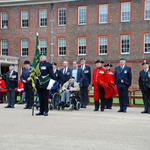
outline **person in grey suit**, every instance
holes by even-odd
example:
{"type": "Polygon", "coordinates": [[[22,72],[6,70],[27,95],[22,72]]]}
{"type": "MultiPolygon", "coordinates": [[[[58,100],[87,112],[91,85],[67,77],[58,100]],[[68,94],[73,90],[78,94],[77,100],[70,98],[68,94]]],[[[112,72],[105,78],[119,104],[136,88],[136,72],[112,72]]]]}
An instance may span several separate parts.
{"type": "Polygon", "coordinates": [[[11,64],[9,67],[9,72],[7,72],[6,77],[6,85],[7,93],[8,105],[4,108],[14,108],[15,102],[15,88],[17,88],[18,84],[18,74],[15,70],[14,72],[14,64],[11,64]]]}
{"type": "Polygon", "coordinates": [[[79,83],[80,86],[82,86],[83,74],[83,73],[82,69],[78,67],[78,65],[76,61],[73,61],[73,68],[71,70],[71,76],[74,77],[75,81],[78,83],[79,83]]]}

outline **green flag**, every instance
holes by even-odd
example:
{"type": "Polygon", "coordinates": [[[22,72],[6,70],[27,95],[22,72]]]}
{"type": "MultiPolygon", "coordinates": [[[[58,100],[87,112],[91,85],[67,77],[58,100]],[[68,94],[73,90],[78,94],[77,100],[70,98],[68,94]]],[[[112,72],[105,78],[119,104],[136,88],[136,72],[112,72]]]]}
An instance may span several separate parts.
{"type": "Polygon", "coordinates": [[[35,84],[36,86],[36,78],[39,73],[39,57],[40,53],[39,40],[38,34],[37,33],[36,42],[36,46],[35,55],[33,60],[31,72],[30,76],[32,81],[32,85],[35,91],[37,91],[36,88],[35,84]]]}

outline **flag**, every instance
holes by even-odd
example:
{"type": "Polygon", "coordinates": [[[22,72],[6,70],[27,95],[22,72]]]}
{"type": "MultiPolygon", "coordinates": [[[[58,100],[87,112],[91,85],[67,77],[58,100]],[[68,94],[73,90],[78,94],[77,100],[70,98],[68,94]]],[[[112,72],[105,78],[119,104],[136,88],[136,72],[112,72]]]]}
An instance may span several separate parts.
{"type": "Polygon", "coordinates": [[[38,32],[37,34],[36,40],[36,44],[35,55],[33,60],[32,67],[30,77],[32,81],[32,85],[35,91],[37,91],[36,88],[36,78],[39,72],[39,60],[40,52],[39,41],[38,32]]]}

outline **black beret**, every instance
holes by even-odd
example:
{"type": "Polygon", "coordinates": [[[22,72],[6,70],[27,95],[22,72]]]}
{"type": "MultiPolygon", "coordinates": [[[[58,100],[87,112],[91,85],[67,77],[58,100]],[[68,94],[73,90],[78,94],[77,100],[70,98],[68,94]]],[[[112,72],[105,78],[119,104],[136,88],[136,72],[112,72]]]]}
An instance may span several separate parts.
{"type": "Polygon", "coordinates": [[[108,67],[106,66],[112,67],[112,64],[110,63],[108,63],[104,65],[104,67],[108,67]]]}
{"type": "Polygon", "coordinates": [[[30,64],[30,61],[26,60],[25,59],[24,64],[30,64]]]}
{"type": "Polygon", "coordinates": [[[99,59],[96,61],[94,62],[96,63],[104,63],[104,61],[99,59]]]}
{"type": "Polygon", "coordinates": [[[142,65],[149,64],[149,62],[148,61],[144,61],[143,63],[142,61],[142,65]]]}
{"type": "Polygon", "coordinates": [[[47,53],[46,52],[42,52],[41,51],[40,56],[42,55],[47,56],[47,53]]]}
{"type": "Polygon", "coordinates": [[[16,66],[14,64],[10,64],[9,66],[16,66]]]}
{"type": "Polygon", "coordinates": [[[57,63],[56,62],[52,62],[52,66],[53,65],[57,66],[57,63]]]}

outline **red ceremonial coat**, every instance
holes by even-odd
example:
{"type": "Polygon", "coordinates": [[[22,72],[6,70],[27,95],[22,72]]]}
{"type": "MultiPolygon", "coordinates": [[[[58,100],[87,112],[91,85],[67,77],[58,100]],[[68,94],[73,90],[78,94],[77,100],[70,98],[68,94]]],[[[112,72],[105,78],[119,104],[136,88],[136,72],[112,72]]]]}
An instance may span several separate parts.
{"type": "Polygon", "coordinates": [[[94,101],[98,101],[100,99],[100,95],[98,85],[99,84],[103,87],[105,87],[105,80],[104,75],[106,70],[103,68],[95,68],[93,71],[92,84],[93,82],[94,90],[94,101]]]}
{"type": "Polygon", "coordinates": [[[6,85],[4,80],[0,80],[0,92],[6,92],[6,85]]]}
{"type": "Polygon", "coordinates": [[[105,86],[105,98],[109,98],[113,96],[116,96],[118,94],[117,89],[117,88],[114,83],[115,73],[115,71],[113,70],[106,70],[105,77],[105,81],[107,85],[108,83],[108,86],[105,86]]]}
{"type": "Polygon", "coordinates": [[[24,89],[24,85],[21,81],[21,79],[18,83],[17,93],[18,91],[19,93],[23,91],[24,89]]]}

